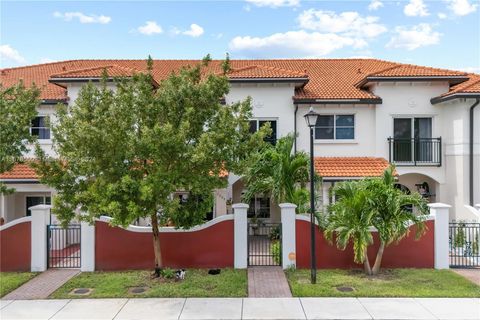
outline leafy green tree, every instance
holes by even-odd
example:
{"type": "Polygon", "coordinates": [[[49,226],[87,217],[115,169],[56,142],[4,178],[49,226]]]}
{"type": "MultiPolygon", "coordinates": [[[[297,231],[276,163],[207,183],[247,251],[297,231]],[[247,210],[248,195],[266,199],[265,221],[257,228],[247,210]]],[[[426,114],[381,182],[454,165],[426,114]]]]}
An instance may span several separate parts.
{"type": "Polygon", "coordinates": [[[424,220],[425,221],[429,210],[425,199],[417,192],[411,194],[407,194],[395,187],[395,167],[391,166],[385,170],[382,179],[373,179],[367,180],[367,189],[372,199],[372,210],[376,213],[373,217],[372,224],[378,231],[380,240],[380,244],[372,271],[373,274],[378,274],[385,248],[393,243],[397,243],[408,234],[411,226],[415,226],[417,240],[424,232],[425,228],[424,220]],[[415,211],[411,210],[414,206],[415,211]]]}
{"type": "Polygon", "coordinates": [[[247,188],[244,199],[248,200],[260,193],[270,195],[276,203],[282,203],[287,202],[297,204],[297,212],[306,212],[306,206],[309,194],[305,184],[309,181],[309,159],[307,154],[303,152],[292,153],[294,141],[294,136],[290,134],[278,140],[275,146],[270,146],[263,149],[252,157],[251,164],[246,171],[244,178],[247,188]]]}
{"type": "MultiPolygon", "coordinates": [[[[31,135],[29,130],[33,119],[37,114],[36,108],[39,103],[39,91],[35,86],[27,89],[21,81],[18,84],[7,88],[0,86],[0,173],[11,170],[15,164],[21,161],[24,153],[28,151],[27,145],[34,142],[35,138],[31,135]]],[[[13,189],[9,188],[4,184],[0,183],[0,192],[5,194],[13,192],[13,189]]]]}
{"type": "Polygon", "coordinates": [[[357,263],[364,263],[365,274],[371,274],[371,267],[367,255],[367,249],[373,243],[373,239],[371,231],[372,221],[374,213],[371,209],[373,199],[371,199],[369,194],[365,187],[365,181],[345,181],[335,185],[334,190],[337,201],[329,206],[329,212],[330,212],[324,233],[326,237],[331,243],[335,237],[336,245],[339,249],[344,250],[350,242],[353,242],[354,261],[357,263]]]}
{"type": "Polygon", "coordinates": [[[330,213],[325,233],[326,237],[331,240],[335,235],[337,247],[344,250],[350,241],[353,241],[354,259],[356,263],[364,263],[365,272],[370,275],[375,275],[379,273],[382,259],[385,248],[393,243],[397,243],[409,233],[411,225],[415,226],[417,239],[425,232],[425,221],[428,208],[425,200],[419,193],[407,194],[395,187],[395,168],[391,166],[385,170],[382,178],[357,181],[343,182],[336,185],[334,191],[337,201],[328,207],[330,213]],[[380,240],[380,244],[373,268],[371,268],[366,249],[374,242],[370,230],[373,226],[377,229],[380,240]],[[415,211],[411,210],[412,206],[415,207],[415,211]]]}
{"type": "MultiPolygon", "coordinates": [[[[87,213],[85,217],[77,217],[91,222],[101,215],[111,216],[113,225],[125,226],[140,218],[150,218],[152,227],[155,258],[155,272],[158,277],[163,266],[159,235],[159,225],[168,221],[180,228],[189,228],[203,222],[206,214],[211,208],[213,190],[227,186],[226,171],[241,174],[250,153],[263,145],[263,130],[253,135],[249,133],[248,120],[251,116],[250,100],[223,106],[220,100],[230,91],[227,77],[208,74],[204,67],[209,63],[208,58],[201,64],[184,69],[172,74],[155,89],[150,73],[136,75],[131,79],[118,79],[116,90],[108,89],[104,80],[99,87],[89,83],[82,88],[76,101],[70,106],[60,105],[57,112],[58,120],[53,129],[55,151],[60,155],[58,159],[48,158],[37,147],[37,154],[40,160],[37,168],[45,183],[54,187],[59,193],[54,199],[53,211],[65,224],[76,216],[77,209],[87,213]],[[188,199],[184,201],[172,196],[174,191],[188,191],[188,199]]],[[[148,62],[151,69],[152,60],[148,62]]]]}

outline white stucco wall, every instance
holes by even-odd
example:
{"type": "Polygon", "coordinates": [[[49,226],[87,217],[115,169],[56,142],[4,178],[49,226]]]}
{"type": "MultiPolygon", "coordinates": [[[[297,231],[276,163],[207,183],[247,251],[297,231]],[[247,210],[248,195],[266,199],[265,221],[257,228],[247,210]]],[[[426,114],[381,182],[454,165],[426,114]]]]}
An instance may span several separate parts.
{"type": "MultiPolygon", "coordinates": [[[[443,117],[442,136],[444,141],[445,153],[445,163],[446,181],[443,194],[442,195],[445,203],[452,205],[450,212],[451,217],[459,220],[464,219],[470,219],[471,215],[464,206],[470,202],[469,194],[470,190],[469,178],[471,174],[469,166],[469,125],[470,119],[469,114],[470,108],[475,101],[471,99],[467,100],[461,100],[457,99],[438,105],[442,110],[443,117]]],[[[475,109],[474,116],[475,125],[474,138],[474,204],[480,202],[480,105],[475,109]]]]}
{"type": "MultiPolygon", "coordinates": [[[[47,116],[52,124],[56,121],[55,111],[56,107],[55,105],[46,105],[42,104],[37,107],[38,116],[47,116]]],[[[52,156],[56,156],[52,148],[52,139],[53,135],[51,131],[50,135],[50,139],[39,139],[38,141],[43,150],[47,155],[52,156]]],[[[27,145],[28,151],[25,156],[29,158],[35,158],[35,145],[27,145]]]]}
{"type": "Polygon", "coordinates": [[[327,115],[355,114],[355,140],[316,140],[314,146],[314,152],[315,156],[330,157],[338,157],[373,156],[375,152],[375,135],[376,131],[375,120],[375,106],[371,105],[299,105],[297,115],[297,131],[298,135],[297,144],[297,150],[302,150],[309,153],[310,145],[310,136],[309,129],[304,118],[304,116],[312,106],[316,113],[327,115]]]}
{"type": "Polygon", "coordinates": [[[294,109],[292,98],[294,94],[294,87],[287,84],[232,84],[230,92],[226,97],[226,103],[232,103],[244,100],[250,96],[252,99],[253,118],[275,118],[277,121],[277,139],[289,133],[294,133],[294,119],[293,115],[294,109]]]}

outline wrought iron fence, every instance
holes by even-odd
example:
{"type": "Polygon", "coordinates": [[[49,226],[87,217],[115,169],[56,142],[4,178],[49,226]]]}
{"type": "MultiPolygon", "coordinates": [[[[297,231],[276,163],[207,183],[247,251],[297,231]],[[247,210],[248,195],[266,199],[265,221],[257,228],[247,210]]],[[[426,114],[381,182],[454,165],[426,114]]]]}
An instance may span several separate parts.
{"type": "Polygon", "coordinates": [[[442,147],[441,138],[420,138],[404,139],[392,138],[388,138],[389,148],[389,161],[400,166],[404,165],[409,166],[441,166],[442,155],[441,157],[442,147]]]}
{"type": "Polygon", "coordinates": [[[479,242],[480,238],[480,223],[462,222],[453,222],[449,224],[449,249],[450,267],[455,268],[455,267],[462,268],[471,268],[480,267],[480,251],[479,253],[480,246],[479,242]]]}
{"type": "Polygon", "coordinates": [[[266,223],[262,222],[254,223],[249,222],[248,225],[248,266],[280,266],[282,257],[281,238],[281,223],[266,223]]]}
{"type": "Polygon", "coordinates": [[[47,256],[48,268],[81,268],[81,252],[80,248],[81,242],[81,226],[78,224],[73,224],[64,228],[60,225],[47,225],[47,256]]]}

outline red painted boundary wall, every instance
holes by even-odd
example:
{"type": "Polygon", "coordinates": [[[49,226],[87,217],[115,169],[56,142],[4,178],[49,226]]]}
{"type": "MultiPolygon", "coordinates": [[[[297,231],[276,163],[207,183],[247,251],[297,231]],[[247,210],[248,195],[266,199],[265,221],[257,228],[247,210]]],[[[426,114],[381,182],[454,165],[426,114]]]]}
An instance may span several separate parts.
{"type": "Polygon", "coordinates": [[[30,271],[31,265],[31,221],[26,221],[14,225],[0,231],[0,271],[4,272],[23,271],[30,271]]]}
{"type": "MultiPolygon", "coordinates": [[[[411,227],[409,235],[403,239],[397,244],[393,243],[385,249],[382,261],[382,267],[389,268],[434,268],[434,221],[429,219],[426,223],[427,227],[426,233],[419,239],[415,241],[415,227],[411,227]]],[[[322,231],[315,227],[316,233],[316,260],[317,268],[329,269],[336,268],[342,269],[353,268],[361,268],[364,266],[353,263],[353,253],[352,244],[348,245],[344,251],[337,249],[334,244],[330,245],[325,239],[322,231]]],[[[297,219],[296,222],[296,262],[298,268],[310,268],[310,223],[306,221],[297,219]]],[[[374,244],[369,248],[368,252],[369,260],[373,264],[379,245],[378,233],[374,232],[374,244]]]]}
{"type": "MultiPolygon", "coordinates": [[[[214,268],[233,267],[234,261],[234,220],[222,221],[203,229],[189,232],[160,232],[160,238],[162,255],[164,267],[177,268],[214,268]]],[[[151,232],[136,232],[109,226],[106,222],[97,221],[95,231],[95,265],[97,270],[153,269],[154,265],[153,236],[151,232]]]]}

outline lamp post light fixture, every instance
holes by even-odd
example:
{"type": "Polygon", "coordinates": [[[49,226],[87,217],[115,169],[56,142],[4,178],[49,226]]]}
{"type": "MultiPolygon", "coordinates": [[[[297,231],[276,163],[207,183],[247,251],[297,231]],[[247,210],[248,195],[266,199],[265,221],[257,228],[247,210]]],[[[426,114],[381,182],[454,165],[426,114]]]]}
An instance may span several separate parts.
{"type": "Polygon", "coordinates": [[[319,114],[314,111],[311,106],[308,113],[304,115],[307,125],[310,131],[310,211],[311,215],[310,219],[311,225],[311,283],[314,284],[316,283],[316,263],[315,240],[315,205],[314,182],[315,175],[314,170],[314,149],[313,145],[314,137],[314,131],[317,120],[319,114]]]}

